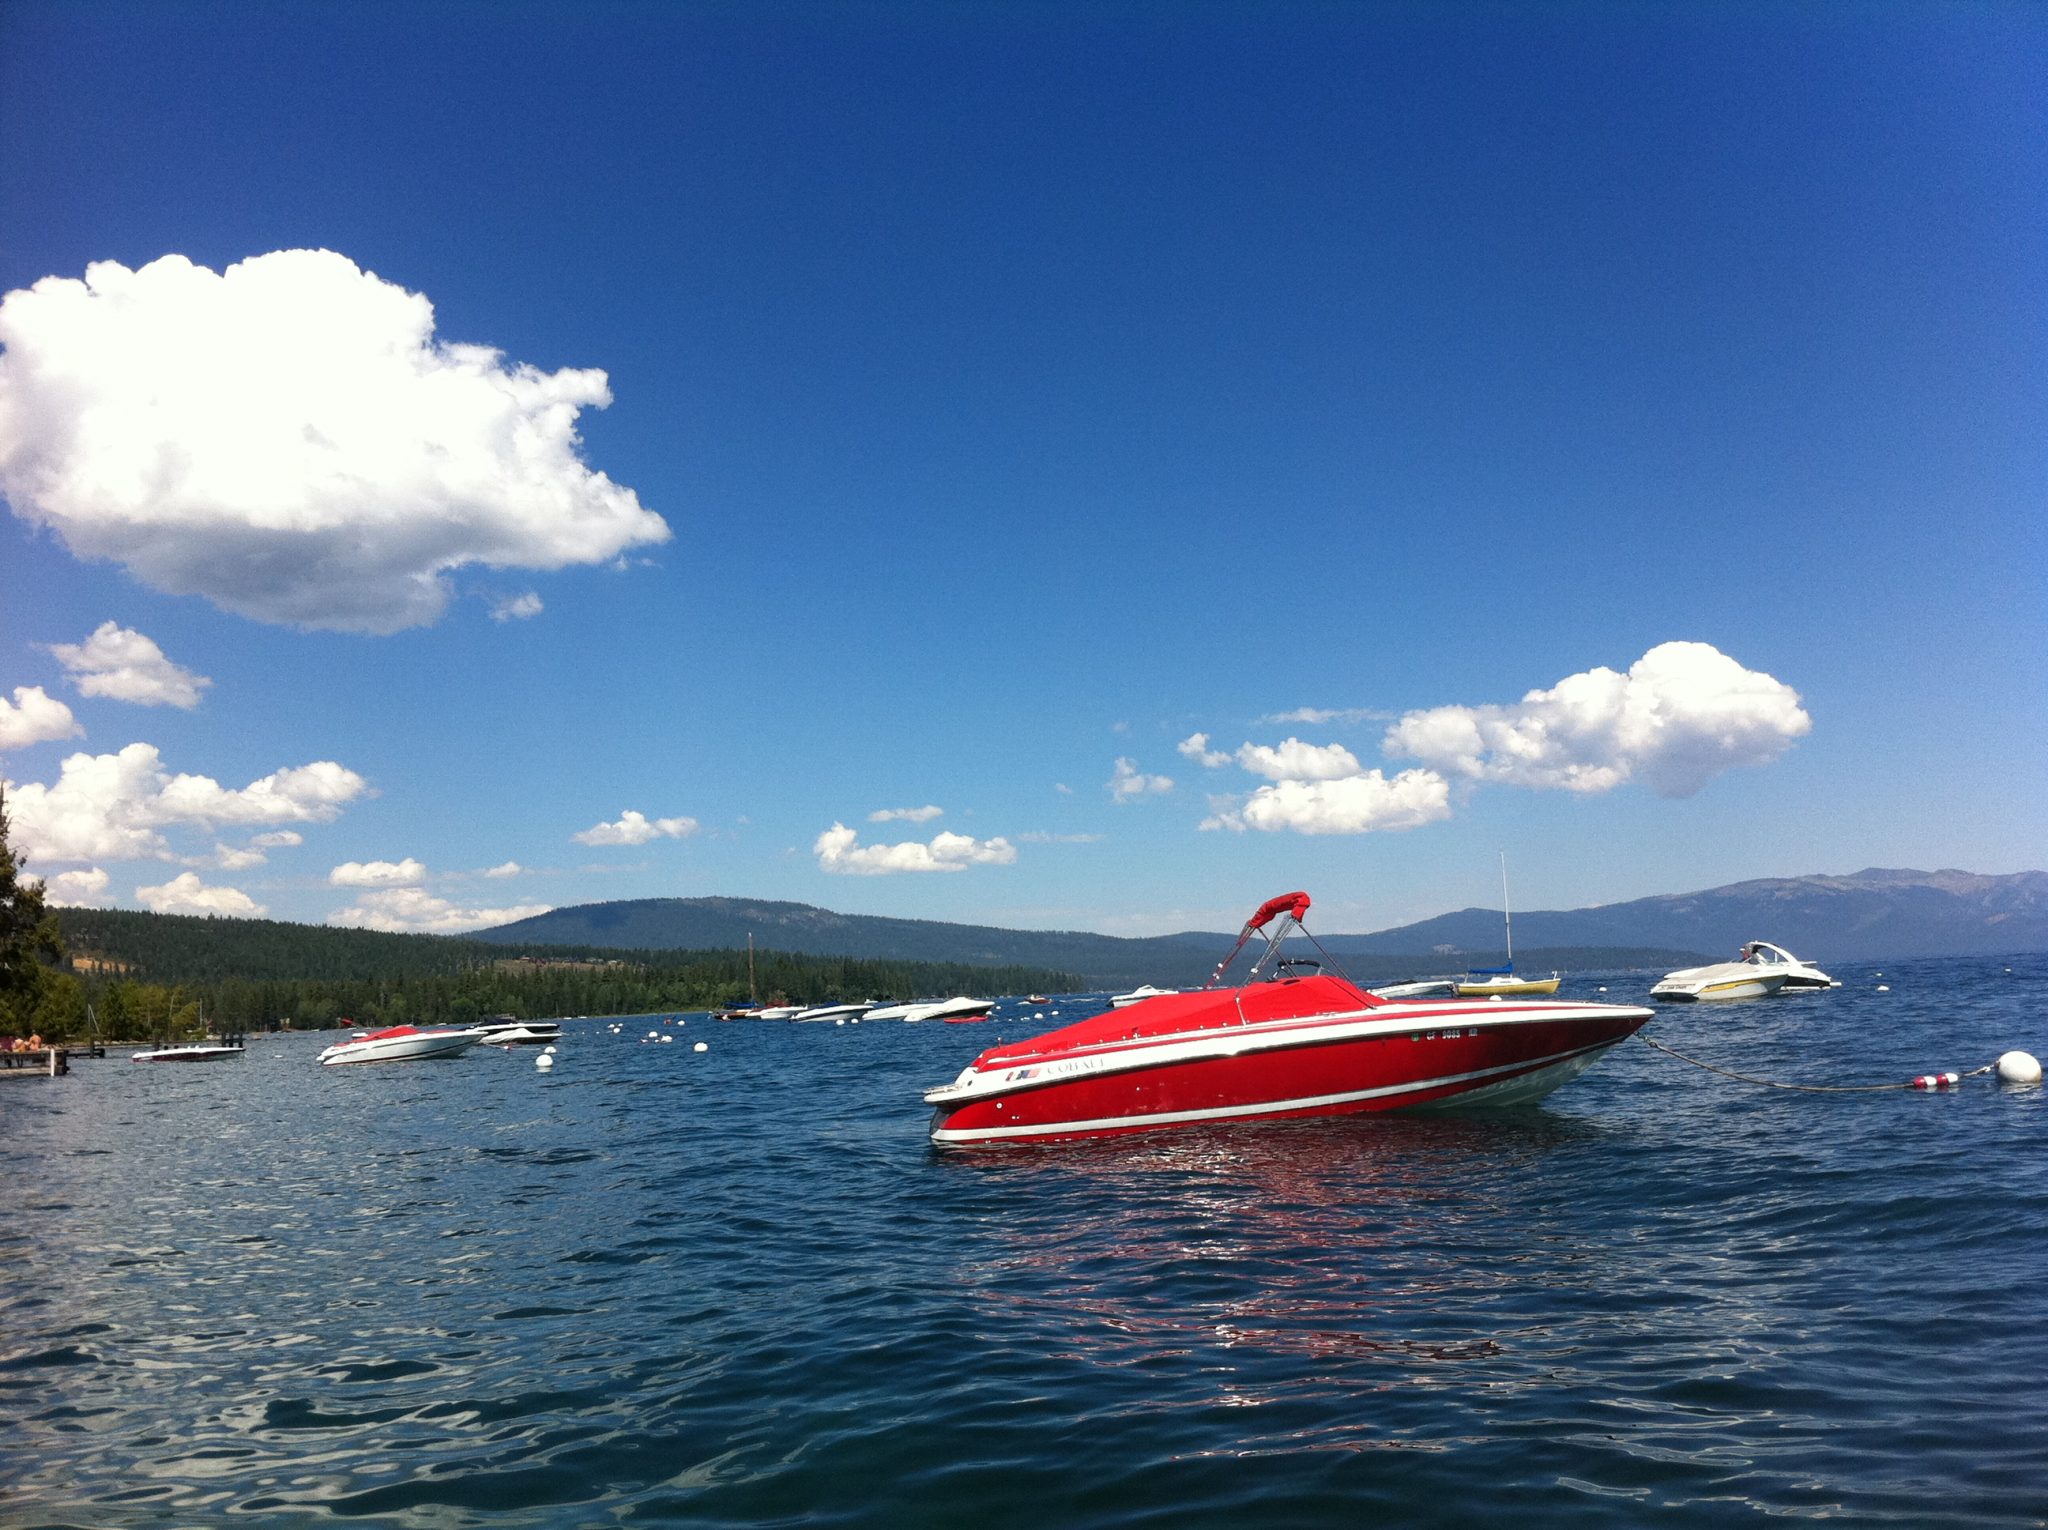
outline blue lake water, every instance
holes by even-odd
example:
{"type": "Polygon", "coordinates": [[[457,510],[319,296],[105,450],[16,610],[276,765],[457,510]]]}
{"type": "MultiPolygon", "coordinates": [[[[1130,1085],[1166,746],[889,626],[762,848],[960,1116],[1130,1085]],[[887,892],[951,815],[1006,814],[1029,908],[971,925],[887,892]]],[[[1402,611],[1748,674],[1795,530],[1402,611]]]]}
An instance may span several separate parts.
{"type": "MultiPolygon", "coordinates": [[[[551,1076],[528,1053],[320,1070],[317,1035],[258,1040],[246,1060],[178,1068],[81,1061],[67,1080],[0,1084],[6,1175],[0,1186],[0,1523],[93,1526],[217,1524],[1030,1526],[1719,1525],[1807,1519],[1909,1527],[2048,1525],[2048,1093],[1973,1079],[1953,1094],[1797,1094],[1741,1086],[1629,1042],[1538,1109],[1275,1125],[963,1156],[931,1150],[920,1096],[985,1046],[1043,1029],[1008,1005],[990,1025],[799,1026],[690,1020],[667,1045],[573,1021],[551,1076]]],[[[2048,1047],[2048,957],[1840,965],[1833,993],[1661,1012],[1648,1035],[1740,1071],[1816,1083],[1881,1082],[2048,1047]]],[[[1565,993],[1639,1002],[1654,974],[1568,978],[1565,993]]]]}

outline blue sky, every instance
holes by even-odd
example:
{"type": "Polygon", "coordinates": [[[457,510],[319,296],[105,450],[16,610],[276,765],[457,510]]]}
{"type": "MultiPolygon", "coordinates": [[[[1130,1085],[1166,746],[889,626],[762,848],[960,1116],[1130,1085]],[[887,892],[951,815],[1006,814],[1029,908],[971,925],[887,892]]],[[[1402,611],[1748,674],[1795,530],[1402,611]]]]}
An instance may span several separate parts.
{"type": "Polygon", "coordinates": [[[451,931],[511,911],[625,897],[735,894],[895,915],[1130,933],[1229,926],[1270,893],[1309,888],[1326,930],[1366,930],[1494,899],[1505,850],[1519,908],[1565,907],[1869,864],[2003,872],[2048,866],[2042,655],[2048,652],[2048,18],[2037,6],[11,5],[0,22],[0,765],[32,864],[69,900],[451,931]]]}

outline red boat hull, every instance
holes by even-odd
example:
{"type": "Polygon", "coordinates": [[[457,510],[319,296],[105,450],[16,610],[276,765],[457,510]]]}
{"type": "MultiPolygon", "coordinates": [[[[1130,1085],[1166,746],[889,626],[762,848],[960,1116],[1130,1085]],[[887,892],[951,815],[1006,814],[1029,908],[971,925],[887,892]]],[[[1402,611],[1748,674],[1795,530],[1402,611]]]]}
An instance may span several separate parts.
{"type": "Polygon", "coordinates": [[[1096,1021],[985,1054],[954,1085],[932,1091],[934,1142],[947,1146],[982,1146],[1023,1141],[1058,1142],[1246,1120],[1280,1120],[1448,1105],[1518,1104],[1543,1097],[1652,1018],[1649,1009],[1551,1002],[1385,1003],[1345,985],[1325,994],[1297,990],[1299,999],[1331,1000],[1326,1006],[1272,1002],[1293,997],[1280,984],[1211,995],[1226,1001],[1200,1020],[1160,1008],[1167,1025],[1144,1025],[1140,1006],[1105,1025],[1096,1021]]]}

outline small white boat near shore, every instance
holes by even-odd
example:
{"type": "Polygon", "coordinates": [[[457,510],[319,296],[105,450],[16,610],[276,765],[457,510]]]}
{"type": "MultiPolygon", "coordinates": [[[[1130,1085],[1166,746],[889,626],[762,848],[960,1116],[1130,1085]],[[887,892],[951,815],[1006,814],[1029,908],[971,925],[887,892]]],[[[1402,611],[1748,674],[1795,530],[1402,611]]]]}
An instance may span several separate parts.
{"type": "Polygon", "coordinates": [[[130,1061],[152,1063],[180,1063],[214,1061],[244,1056],[247,1048],[238,1040],[223,1039],[196,1043],[175,1043],[141,1050],[131,1054],[130,1061]]]}
{"type": "Polygon", "coordinates": [[[352,1063],[429,1059],[459,1056],[481,1040],[482,1030],[475,1027],[457,1029],[439,1028],[426,1029],[404,1025],[368,1032],[357,1032],[323,1050],[317,1060],[323,1066],[352,1063]]]}

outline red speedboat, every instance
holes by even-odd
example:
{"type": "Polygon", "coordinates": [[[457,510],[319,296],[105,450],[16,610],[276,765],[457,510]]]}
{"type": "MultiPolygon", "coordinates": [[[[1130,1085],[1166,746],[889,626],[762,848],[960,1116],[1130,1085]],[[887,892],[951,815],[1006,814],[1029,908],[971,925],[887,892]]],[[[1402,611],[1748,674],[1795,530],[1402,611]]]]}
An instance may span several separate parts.
{"type": "Polygon", "coordinates": [[[928,1091],[934,1143],[962,1147],[1097,1138],[1171,1127],[1300,1118],[1419,1107],[1516,1105],[1541,1099],[1654,1017],[1650,1008],[1553,1001],[1384,999],[1323,968],[1331,959],[1280,961],[1276,953],[1311,905],[1306,892],[1271,899],[1255,913],[1205,989],[1153,998],[1033,1038],[984,1051],[953,1083],[928,1091]],[[1267,942],[1242,987],[1214,986],[1255,934],[1267,942]]]}

